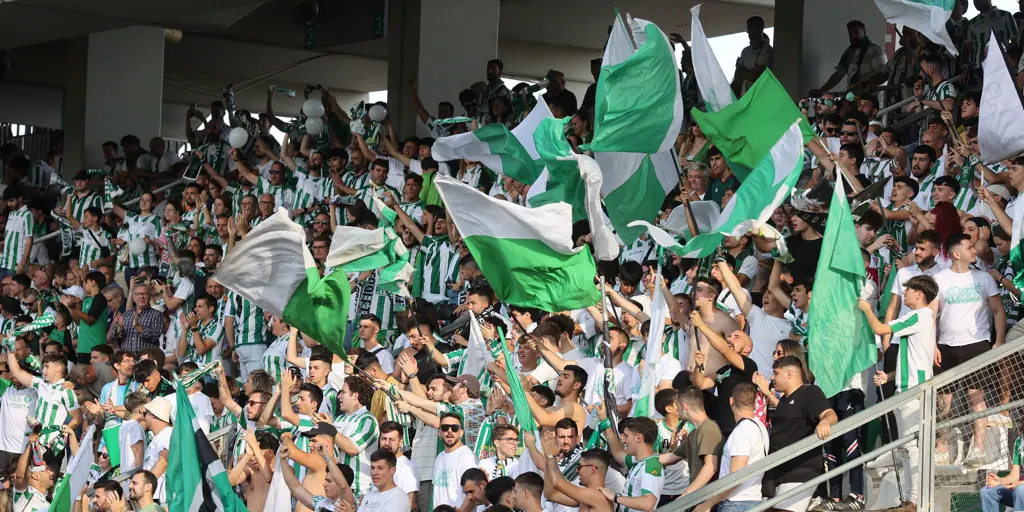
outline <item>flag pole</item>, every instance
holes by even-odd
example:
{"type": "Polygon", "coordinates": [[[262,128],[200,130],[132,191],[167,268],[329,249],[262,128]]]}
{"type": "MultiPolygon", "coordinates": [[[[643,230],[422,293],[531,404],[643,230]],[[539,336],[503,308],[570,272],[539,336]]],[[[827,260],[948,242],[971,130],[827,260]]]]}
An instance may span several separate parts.
{"type": "Polygon", "coordinates": [[[605,288],[606,284],[604,275],[600,275],[601,293],[601,311],[603,319],[604,329],[604,336],[599,348],[603,351],[604,374],[604,388],[603,399],[607,416],[613,427],[618,426],[616,404],[613,399],[614,376],[613,357],[610,348],[610,330],[611,326],[606,312],[605,301],[605,288]]]}

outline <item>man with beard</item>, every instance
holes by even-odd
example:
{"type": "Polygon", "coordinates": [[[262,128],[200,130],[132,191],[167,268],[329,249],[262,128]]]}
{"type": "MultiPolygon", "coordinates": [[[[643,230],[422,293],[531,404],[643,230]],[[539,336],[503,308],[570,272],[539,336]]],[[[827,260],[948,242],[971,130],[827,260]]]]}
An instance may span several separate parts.
{"type": "Polygon", "coordinates": [[[260,430],[259,421],[266,405],[272,396],[265,392],[255,391],[250,395],[244,407],[235,401],[230,392],[224,372],[219,368],[214,370],[217,376],[221,403],[228,412],[238,418],[238,433],[232,445],[229,470],[237,463],[246,452],[246,443],[243,432],[253,429],[260,430]]]}
{"type": "Polygon", "coordinates": [[[465,495],[460,484],[463,472],[477,467],[477,462],[472,450],[463,443],[463,428],[460,416],[455,413],[445,413],[440,419],[439,432],[445,450],[437,455],[434,465],[434,484],[431,511],[441,505],[446,505],[458,508],[465,499],[465,495]]]}
{"type": "Polygon", "coordinates": [[[324,154],[317,150],[313,150],[304,166],[298,165],[291,157],[284,157],[283,161],[293,172],[291,177],[295,180],[294,187],[294,200],[290,212],[293,220],[304,226],[309,226],[313,220],[321,202],[332,197],[334,190],[334,183],[331,178],[324,173],[324,154]]]}
{"type": "Polygon", "coordinates": [[[137,503],[139,512],[162,512],[165,510],[155,503],[154,498],[154,494],[157,487],[157,477],[150,472],[145,470],[140,470],[132,476],[129,487],[130,498],[137,503]]]}
{"type": "MultiPolygon", "coordinates": [[[[282,161],[274,161],[269,169],[270,178],[266,179],[254,172],[252,168],[240,158],[238,150],[231,150],[231,156],[237,166],[241,178],[254,185],[256,192],[260,194],[260,214],[264,217],[263,195],[271,195],[276,205],[290,210],[296,199],[296,187],[288,183],[288,171],[282,161]]],[[[266,216],[273,213],[274,208],[270,208],[269,212],[266,216]]]]}
{"type": "MultiPolygon", "coordinates": [[[[565,364],[559,375],[556,384],[555,393],[560,399],[560,404],[545,408],[540,405],[528,394],[525,396],[539,427],[554,427],[563,419],[569,419],[575,422],[578,431],[582,431],[587,422],[587,414],[579,399],[586,388],[589,373],[577,364],[565,364]]],[[[506,394],[511,396],[511,390],[506,382],[498,381],[506,394]]],[[[546,357],[552,352],[545,348],[542,352],[546,357]]],[[[551,361],[557,365],[559,361],[551,361]]]]}
{"type": "MultiPolygon", "coordinates": [[[[221,131],[226,128],[215,120],[207,123],[204,137],[201,139],[203,143],[192,153],[202,163],[202,167],[209,175],[228,176],[231,171],[235,170],[235,165],[229,155],[232,151],[224,136],[226,132],[221,131]]],[[[186,134],[190,141],[195,141],[198,134],[193,132],[187,118],[186,123],[186,134]]]]}
{"type": "Polygon", "coordinates": [[[864,22],[853,20],[847,23],[848,34],[850,45],[842,55],[835,71],[820,89],[811,89],[809,95],[813,97],[821,96],[823,92],[830,90],[846,78],[849,89],[870,89],[884,82],[887,78],[886,69],[886,57],[883,49],[868,39],[864,22]]]}
{"type": "Polygon", "coordinates": [[[934,165],[937,158],[937,153],[931,145],[926,143],[936,135],[927,132],[922,139],[922,143],[916,147],[910,161],[912,177],[917,180],[919,191],[913,202],[922,210],[927,211],[932,209],[932,190],[934,181],[937,177],[937,169],[934,165]]]}

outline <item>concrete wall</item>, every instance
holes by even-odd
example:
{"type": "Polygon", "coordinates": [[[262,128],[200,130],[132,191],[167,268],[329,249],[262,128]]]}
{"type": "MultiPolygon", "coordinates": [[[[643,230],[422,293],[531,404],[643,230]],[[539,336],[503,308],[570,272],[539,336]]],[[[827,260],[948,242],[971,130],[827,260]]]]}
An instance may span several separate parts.
{"type": "Polygon", "coordinates": [[[84,87],[86,92],[85,127],[85,147],[89,148],[84,159],[86,166],[100,166],[103,162],[102,155],[90,150],[108,140],[117,140],[125,134],[134,134],[142,138],[160,131],[164,73],[164,31],[160,28],[139,26],[125,28],[89,35],[88,66],[84,87]]]}
{"type": "Polygon", "coordinates": [[[21,124],[58,129],[62,127],[63,89],[50,86],[4,81],[0,85],[0,122],[21,124]]]}

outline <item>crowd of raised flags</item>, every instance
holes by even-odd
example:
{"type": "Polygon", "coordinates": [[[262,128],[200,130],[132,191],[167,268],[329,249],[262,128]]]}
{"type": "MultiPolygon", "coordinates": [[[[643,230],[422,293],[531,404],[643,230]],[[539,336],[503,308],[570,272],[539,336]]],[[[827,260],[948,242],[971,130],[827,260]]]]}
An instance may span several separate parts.
{"type": "MultiPolygon", "coordinates": [[[[179,163],[159,138],[144,152],[135,136],[104,144],[105,168],[80,171],[66,184],[57,168],[4,147],[5,230],[1,266],[0,328],[5,355],[0,362],[0,510],[256,510],[474,512],[650,511],[674,502],[683,509],[741,511],[780,495],[773,507],[788,510],[856,510],[868,506],[862,468],[833,479],[815,491],[795,487],[864,453],[879,434],[859,431],[830,437],[831,424],[1021,335],[1019,299],[1024,280],[1024,210],[1015,199],[1024,188],[1024,118],[1016,62],[1007,62],[1021,42],[1004,31],[989,31],[987,58],[953,77],[931,66],[964,53],[958,1],[875,0],[889,22],[902,24],[919,73],[888,84],[920,92],[918,100],[895,106],[890,127],[881,123],[879,98],[843,55],[836,73],[849,71],[850,92],[820,94],[796,104],[767,66],[730,82],[716,62],[694,6],[689,45],[648,21],[615,13],[595,86],[583,105],[555,83],[544,96],[527,87],[504,88],[499,59],[487,63],[487,82],[458,94],[464,115],[442,102],[435,117],[415,98],[419,116],[437,138],[403,139],[367,104],[345,111],[326,90],[294,124],[214,104],[200,131],[187,124],[192,151],[179,163]],[[713,482],[813,434],[830,443],[731,488],[700,493],[713,482]],[[268,135],[272,125],[288,134],[282,145],[268,135]],[[234,130],[245,130],[249,142],[236,145],[234,130]],[[686,46],[679,73],[676,43],[686,46]]],[[[953,435],[935,462],[989,469],[996,449],[984,426],[1013,427],[1009,416],[994,414],[953,435]]],[[[868,466],[903,475],[898,501],[873,507],[914,510],[920,448],[913,444],[900,459],[887,454],[868,466]]],[[[986,512],[1013,503],[1015,482],[991,476],[981,494],[986,512]]],[[[921,411],[907,410],[883,427],[882,439],[895,439],[919,427],[921,411]]],[[[850,22],[851,55],[869,53],[862,23],[850,22]]],[[[987,390],[1008,401],[1009,389],[967,389],[973,410],[984,410],[987,390]]],[[[763,22],[751,19],[751,44],[764,45],[763,22]]],[[[983,4],[978,26],[1001,15],[983,4]]],[[[1019,472],[1017,439],[1011,470],[1019,472]]]]}

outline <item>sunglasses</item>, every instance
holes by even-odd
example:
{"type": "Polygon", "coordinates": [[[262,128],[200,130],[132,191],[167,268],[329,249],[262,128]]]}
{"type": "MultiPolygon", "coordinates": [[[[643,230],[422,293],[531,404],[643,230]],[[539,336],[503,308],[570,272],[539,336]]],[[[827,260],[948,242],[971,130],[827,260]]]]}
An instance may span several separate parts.
{"type": "Polygon", "coordinates": [[[837,128],[825,128],[824,132],[825,131],[828,134],[833,134],[833,135],[839,132],[839,129],[837,128]]]}
{"type": "Polygon", "coordinates": [[[457,432],[461,430],[461,425],[444,424],[439,426],[439,431],[444,432],[457,432]]]}
{"type": "Polygon", "coordinates": [[[777,350],[773,352],[773,355],[783,357],[781,356],[785,356],[785,354],[784,352],[780,350],[777,350]]]}
{"type": "Polygon", "coordinates": [[[856,136],[859,134],[855,131],[845,131],[845,130],[840,133],[843,135],[852,136],[856,136]]]}

